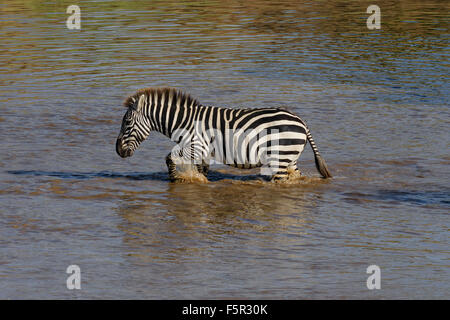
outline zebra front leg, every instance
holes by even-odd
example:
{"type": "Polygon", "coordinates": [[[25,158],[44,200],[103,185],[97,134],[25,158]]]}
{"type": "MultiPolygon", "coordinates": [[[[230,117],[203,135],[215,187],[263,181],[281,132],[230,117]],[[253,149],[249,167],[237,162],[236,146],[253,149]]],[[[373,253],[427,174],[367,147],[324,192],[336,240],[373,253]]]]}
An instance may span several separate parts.
{"type": "Polygon", "coordinates": [[[193,163],[191,164],[191,168],[195,170],[191,172],[191,174],[187,176],[185,180],[192,182],[197,182],[206,183],[208,182],[207,175],[209,170],[209,166],[205,161],[204,163],[203,159],[201,164],[197,164],[193,163]]]}
{"type": "Polygon", "coordinates": [[[206,176],[204,177],[207,177],[209,170],[209,164],[203,160],[202,159],[202,164],[198,164],[196,165],[198,172],[204,175],[206,176]]]}
{"type": "Polygon", "coordinates": [[[166,164],[168,168],[169,178],[171,182],[175,182],[177,179],[178,174],[177,173],[176,166],[173,160],[172,161],[172,156],[170,152],[166,157],[166,164]]]}
{"type": "MultiPolygon", "coordinates": [[[[198,169],[198,166],[193,163],[187,163],[183,160],[182,155],[183,157],[183,152],[180,153],[181,157],[179,159],[170,152],[166,157],[166,163],[168,168],[169,174],[169,178],[171,182],[196,182],[207,183],[208,181],[205,174],[198,169]],[[179,171],[175,168],[177,163],[182,165],[182,168],[186,170],[179,171]]],[[[203,171],[202,165],[200,165],[202,168],[203,171]]]]}
{"type": "Polygon", "coordinates": [[[204,162],[202,165],[203,166],[202,170],[203,168],[203,173],[206,177],[208,175],[209,169],[209,163],[204,162]]]}

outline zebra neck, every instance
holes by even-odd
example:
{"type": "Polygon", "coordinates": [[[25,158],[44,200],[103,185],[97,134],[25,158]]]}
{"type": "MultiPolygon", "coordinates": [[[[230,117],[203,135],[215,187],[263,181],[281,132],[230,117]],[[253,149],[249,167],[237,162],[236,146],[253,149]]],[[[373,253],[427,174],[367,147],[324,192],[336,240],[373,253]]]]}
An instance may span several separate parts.
{"type": "Polygon", "coordinates": [[[171,99],[166,100],[162,97],[153,101],[155,97],[149,96],[149,107],[146,114],[151,126],[151,131],[156,131],[172,139],[173,133],[178,130],[187,129],[194,120],[198,109],[199,105],[192,103],[188,106],[188,101],[175,101],[171,99]]]}

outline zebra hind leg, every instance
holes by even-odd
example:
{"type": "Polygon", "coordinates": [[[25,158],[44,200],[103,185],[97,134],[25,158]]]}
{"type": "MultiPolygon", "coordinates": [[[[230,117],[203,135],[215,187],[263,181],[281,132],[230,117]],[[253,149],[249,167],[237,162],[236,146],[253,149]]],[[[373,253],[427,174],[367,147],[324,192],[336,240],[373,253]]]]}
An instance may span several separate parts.
{"type": "Polygon", "coordinates": [[[272,160],[269,166],[274,173],[272,175],[271,182],[283,182],[288,180],[289,176],[288,171],[288,167],[286,164],[282,164],[276,160],[272,160]]]}
{"type": "Polygon", "coordinates": [[[287,170],[288,174],[288,179],[291,180],[297,180],[301,178],[301,173],[297,166],[297,162],[296,161],[294,162],[288,166],[287,170]]]}
{"type": "Polygon", "coordinates": [[[274,182],[282,183],[283,182],[287,182],[291,183],[297,181],[301,178],[301,173],[299,169],[298,170],[296,161],[287,166],[286,168],[279,168],[279,171],[272,175],[271,181],[274,182]]]}
{"type": "Polygon", "coordinates": [[[282,170],[280,170],[274,174],[273,174],[271,178],[271,182],[274,182],[279,183],[287,181],[289,177],[289,175],[286,169],[282,170]]]}

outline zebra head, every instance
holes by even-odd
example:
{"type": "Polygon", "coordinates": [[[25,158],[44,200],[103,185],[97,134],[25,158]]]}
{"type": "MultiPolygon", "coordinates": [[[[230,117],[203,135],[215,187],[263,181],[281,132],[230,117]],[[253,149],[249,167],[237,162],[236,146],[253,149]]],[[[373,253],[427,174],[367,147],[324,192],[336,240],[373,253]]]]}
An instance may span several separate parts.
{"type": "Polygon", "coordinates": [[[143,113],[146,103],[146,97],[143,93],[138,100],[137,97],[130,97],[125,103],[128,109],[123,118],[120,132],[116,142],[116,153],[123,158],[132,156],[134,152],[138,147],[142,141],[146,139],[151,131],[151,127],[147,117],[143,113]]]}

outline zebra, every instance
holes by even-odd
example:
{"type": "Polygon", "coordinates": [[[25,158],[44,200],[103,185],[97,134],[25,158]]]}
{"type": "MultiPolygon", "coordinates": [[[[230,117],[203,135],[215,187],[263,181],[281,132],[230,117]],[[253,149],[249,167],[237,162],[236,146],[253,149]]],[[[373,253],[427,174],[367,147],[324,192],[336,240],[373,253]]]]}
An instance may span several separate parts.
{"type": "Polygon", "coordinates": [[[332,178],[330,172],[316,145],[306,124],[300,117],[283,108],[228,108],[203,105],[186,93],[174,88],[145,88],[137,91],[124,101],[124,107],[128,109],[123,117],[120,132],[116,141],[116,152],[121,158],[130,157],[138,147],[149,135],[152,130],[162,133],[177,144],[165,158],[170,181],[174,182],[182,180],[177,170],[177,165],[187,163],[207,181],[209,165],[212,160],[242,169],[262,167],[266,169],[262,174],[271,176],[271,181],[282,181],[289,180],[291,176],[301,176],[296,163],[308,140],[314,153],[316,167],[323,178],[332,178]]]}

